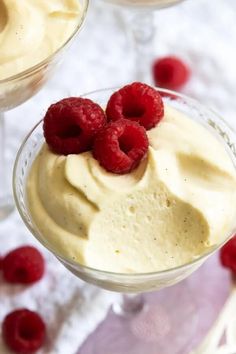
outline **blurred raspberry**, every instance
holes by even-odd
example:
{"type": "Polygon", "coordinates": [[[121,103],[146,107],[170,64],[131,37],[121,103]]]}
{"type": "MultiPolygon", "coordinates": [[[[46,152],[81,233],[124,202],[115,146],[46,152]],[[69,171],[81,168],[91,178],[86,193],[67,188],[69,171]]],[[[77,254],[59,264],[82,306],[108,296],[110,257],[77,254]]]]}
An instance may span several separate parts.
{"type": "Polygon", "coordinates": [[[126,119],[137,122],[141,125],[147,130],[148,130],[156,126],[163,117],[164,115],[164,108],[162,99],[158,91],[151,87],[142,83],[136,82],[122,88],[116,92],[111,96],[107,105],[106,112],[109,121],[116,121],[122,119],[126,119]]]}
{"type": "Polygon", "coordinates": [[[181,88],[188,80],[190,76],[190,71],[186,64],[182,60],[178,58],[173,56],[169,56],[156,60],[153,65],[153,75],[154,81],[156,86],[163,87],[168,89],[177,90],[181,88]]]}
{"type": "Polygon", "coordinates": [[[138,166],[138,165],[147,152],[149,141],[145,129],[135,122],[123,119],[118,121],[110,123],[98,133],[94,143],[93,155],[106,170],[118,174],[123,174],[128,173],[138,166]]]}
{"type": "Polygon", "coordinates": [[[220,257],[221,263],[224,267],[229,268],[236,276],[236,235],[232,238],[221,248],[220,253],[220,257]]]}
{"type": "Polygon", "coordinates": [[[40,316],[35,312],[25,309],[19,309],[7,315],[4,320],[2,326],[2,335],[5,342],[10,349],[17,353],[25,354],[29,354],[33,353],[42,347],[45,339],[46,333],[46,328],[44,322],[40,316]]]}
{"type": "Polygon", "coordinates": [[[31,246],[24,246],[16,249],[12,251],[6,255],[2,262],[3,275],[6,281],[10,283],[32,284],[40,280],[44,273],[45,267],[44,260],[40,252],[35,248],[31,246]]]}
{"type": "Polygon", "coordinates": [[[44,118],[44,125],[43,125],[45,140],[53,152],[64,155],[72,154],[76,154],[90,150],[96,133],[106,124],[106,117],[104,112],[99,105],[88,99],[78,97],[70,97],[62,100],[50,106],[44,118]]]}

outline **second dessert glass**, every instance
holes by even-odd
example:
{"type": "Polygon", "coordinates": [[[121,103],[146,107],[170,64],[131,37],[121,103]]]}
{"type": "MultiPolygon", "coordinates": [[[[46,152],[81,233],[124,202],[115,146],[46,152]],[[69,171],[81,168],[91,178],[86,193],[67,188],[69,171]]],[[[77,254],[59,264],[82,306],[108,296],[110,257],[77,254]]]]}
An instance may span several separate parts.
{"type": "Polygon", "coordinates": [[[71,35],[61,47],[51,55],[36,65],[20,73],[2,80],[0,80],[0,176],[1,174],[0,183],[0,221],[6,218],[14,208],[14,205],[12,197],[8,187],[5,164],[5,132],[4,125],[5,127],[4,112],[16,107],[29,99],[38,92],[51,76],[59,63],[61,62],[65,51],[79,32],[84,21],[88,6],[89,0],[77,0],[81,7],[81,14],[78,18],[78,23],[75,29],[71,35]]]}
{"type": "MultiPolygon", "coordinates": [[[[58,252],[55,245],[49,243],[46,235],[42,234],[35,225],[30,213],[27,205],[26,188],[27,177],[32,164],[44,141],[42,122],[41,120],[32,130],[25,139],[18,153],[14,168],[13,182],[14,196],[18,210],[24,222],[36,239],[55,255],[62,264],[79,278],[87,282],[95,285],[101,288],[116,292],[123,293],[122,300],[117,302],[113,307],[114,312],[120,315],[130,317],[137,316],[140,312],[145,311],[146,305],[142,293],[161,289],[177,283],[187,277],[205,262],[207,258],[220,248],[236,231],[236,219],[234,229],[228,235],[222,235],[222,242],[210,248],[206,253],[201,255],[190,263],[171,269],[149,273],[137,274],[120,274],[91,268],[74,262],[58,252]]],[[[206,108],[194,100],[174,92],[162,89],[158,89],[162,96],[165,103],[174,108],[184,113],[192,119],[201,124],[219,139],[225,147],[229,154],[236,169],[236,133],[224,120],[211,110],[206,108]]],[[[115,89],[107,89],[90,93],[84,96],[95,101],[104,107],[115,89]]],[[[168,308],[168,311],[175,311],[176,302],[172,308],[168,308]]],[[[176,349],[176,353],[181,353],[182,347],[176,349]]],[[[180,327],[183,318],[178,319],[180,327]]],[[[168,340],[174,340],[172,337],[168,340]]],[[[124,352],[129,353],[126,349],[124,352]]]]}

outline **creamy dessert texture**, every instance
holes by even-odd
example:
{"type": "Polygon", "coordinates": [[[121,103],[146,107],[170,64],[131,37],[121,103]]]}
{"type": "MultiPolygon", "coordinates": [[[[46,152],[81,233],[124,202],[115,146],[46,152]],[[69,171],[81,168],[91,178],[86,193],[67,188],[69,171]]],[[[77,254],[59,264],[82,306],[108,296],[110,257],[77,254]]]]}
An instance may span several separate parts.
{"type": "Polygon", "coordinates": [[[39,63],[48,57],[61,47],[73,33],[78,25],[81,14],[80,4],[78,0],[26,0],[22,1],[16,0],[0,0],[0,80],[4,79],[19,73],[39,63]]]}
{"type": "Polygon", "coordinates": [[[174,109],[166,106],[164,119],[148,133],[150,144],[148,155],[134,171],[125,175],[116,175],[105,171],[92,156],[91,151],[77,155],[60,156],[53,153],[45,143],[34,162],[28,177],[27,190],[29,210],[37,227],[51,245],[60,253],[78,262],[94,268],[109,271],[127,273],[148,272],[169,269],[189,262],[205,252],[208,248],[221,242],[232,229],[235,224],[236,186],[236,173],[232,162],[221,143],[205,128],[174,109]]]}

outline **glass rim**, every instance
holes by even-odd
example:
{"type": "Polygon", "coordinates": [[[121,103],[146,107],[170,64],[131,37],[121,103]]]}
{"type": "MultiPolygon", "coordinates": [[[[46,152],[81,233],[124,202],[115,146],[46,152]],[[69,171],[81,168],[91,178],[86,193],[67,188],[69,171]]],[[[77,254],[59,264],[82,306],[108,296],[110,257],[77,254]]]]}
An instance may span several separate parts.
{"type": "MultiPolygon", "coordinates": [[[[123,1],[124,2],[120,3],[115,0],[106,0],[107,4],[110,6],[115,6],[139,11],[142,10],[146,10],[147,13],[147,6],[142,4],[136,3],[130,3],[123,0],[123,1]]],[[[155,9],[155,8],[160,10],[165,9],[171,7],[175,5],[176,4],[172,2],[175,0],[168,0],[171,1],[166,4],[160,5],[155,4],[157,3],[152,3],[148,5],[151,9],[155,9]]],[[[186,1],[187,0],[178,0],[179,3],[186,1]]]]}
{"type": "Polygon", "coordinates": [[[47,57],[38,63],[18,73],[4,79],[0,80],[0,85],[9,83],[26,78],[30,76],[34,73],[41,69],[42,67],[48,63],[59,53],[70,43],[79,32],[81,29],[85,19],[89,4],[89,0],[83,0],[85,3],[83,7],[82,15],[79,18],[79,22],[78,24],[73,32],[59,48],[47,57]]]}
{"type": "MultiPolygon", "coordinates": [[[[62,262],[72,267],[92,273],[96,273],[102,276],[107,276],[127,279],[132,278],[143,280],[144,278],[155,277],[170,274],[176,271],[180,271],[198,264],[202,262],[222,247],[234,234],[233,232],[217,245],[210,247],[208,251],[197,257],[190,262],[175,267],[157,271],[138,273],[122,273],[109,271],[98,269],[84,265],[58,253],[54,250],[50,243],[44,240],[38,235],[35,232],[34,228],[30,224],[25,217],[19,202],[16,189],[16,173],[20,157],[25,145],[30,138],[32,134],[42,123],[44,119],[41,119],[30,131],[23,140],[23,141],[17,153],[14,165],[12,182],[13,188],[13,193],[17,209],[25,225],[32,234],[42,245],[62,262]]],[[[229,130],[230,129],[236,135],[236,130],[223,118],[216,112],[210,108],[204,106],[196,100],[185,95],[171,90],[155,87],[155,89],[161,92],[184,99],[201,108],[210,112],[223,122],[229,130]]],[[[119,87],[113,87],[109,88],[106,88],[95,90],[79,96],[84,97],[101,92],[110,91],[119,89],[119,87]]]]}

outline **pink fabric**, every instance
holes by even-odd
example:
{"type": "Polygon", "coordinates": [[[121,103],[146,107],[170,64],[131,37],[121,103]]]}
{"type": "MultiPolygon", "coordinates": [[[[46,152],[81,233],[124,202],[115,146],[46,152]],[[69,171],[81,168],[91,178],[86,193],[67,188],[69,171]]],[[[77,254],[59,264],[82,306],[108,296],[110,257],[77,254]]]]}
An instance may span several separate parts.
{"type": "Polygon", "coordinates": [[[78,354],[170,354],[189,354],[190,350],[195,348],[202,340],[216,319],[230,291],[230,279],[229,272],[221,267],[218,260],[218,254],[209,259],[207,263],[188,279],[174,286],[161,291],[144,295],[148,305],[148,309],[139,315],[131,319],[125,318],[119,318],[110,311],[106,319],[98,327],[95,332],[88,337],[78,354]]]}

